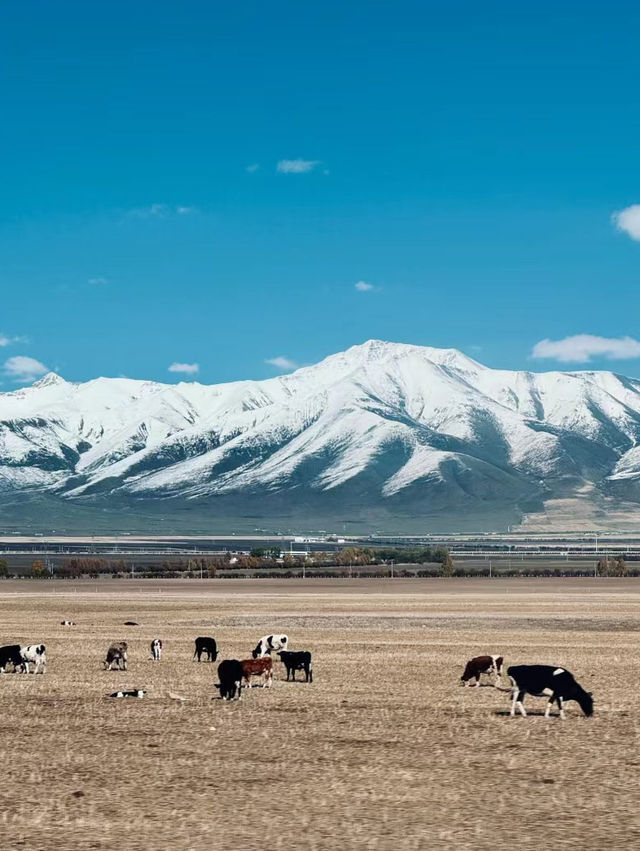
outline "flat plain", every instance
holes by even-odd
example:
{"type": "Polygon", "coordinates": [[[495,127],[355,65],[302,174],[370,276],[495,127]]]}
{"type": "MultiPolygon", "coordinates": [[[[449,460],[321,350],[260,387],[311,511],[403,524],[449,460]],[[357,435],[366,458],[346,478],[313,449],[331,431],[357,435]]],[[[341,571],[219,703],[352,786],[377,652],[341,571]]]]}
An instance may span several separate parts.
{"type": "Polygon", "coordinates": [[[386,849],[603,848],[640,847],[639,775],[640,579],[366,580],[331,580],[0,582],[0,644],[45,642],[49,666],[46,675],[1,675],[0,848],[34,851],[125,848],[136,849],[386,849]],[[506,664],[539,662],[566,666],[595,697],[595,717],[584,719],[577,704],[569,703],[567,721],[542,718],[545,701],[527,698],[528,718],[511,718],[509,693],[492,687],[462,688],[459,679],[465,660],[480,653],[503,653],[506,664]],[[214,635],[222,658],[246,658],[259,637],[270,632],[288,632],[292,648],[313,651],[314,683],[287,683],[279,661],[272,690],[255,687],[230,704],[215,698],[216,664],[192,661],[194,637],[214,635]],[[128,672],[105,672],[102,665],[108,644],[123,638],[130,644],[128,672]],[[117,689],[140,687],[149,692],[142,700],[113,700],[106,696],[117,689]],[[148,645],[155,636],[164,640],[163,661],[152,662],[148,645]],[[60,626],[63,618],[78,622],[74,628],[60,626]]]}

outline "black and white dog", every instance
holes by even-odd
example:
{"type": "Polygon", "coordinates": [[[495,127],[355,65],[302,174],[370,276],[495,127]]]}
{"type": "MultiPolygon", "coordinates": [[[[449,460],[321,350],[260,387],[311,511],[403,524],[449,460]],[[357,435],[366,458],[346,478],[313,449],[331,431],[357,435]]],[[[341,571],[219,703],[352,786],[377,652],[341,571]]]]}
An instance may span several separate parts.
{"type": "Polygon", "coordinates": [[[526,713],[523,704],[524,698],[527,693],[537,697],[545,696],[549,698],[545,712],[545,718],[548,718],[554,701],[558,705],[560,718],[565,719],[563,704],[564,700],[573,700],[577,702],[586,716],[591,716],[593,712],[593,699],[591,693],[584,690],[577,682],[571,673],[564,668],[545,665],[520,665],[508,667],[507,672],[512,684],[512,697],[511,716],[515,715],[517,708],[524,717],[526,713]]]}
{"type": "Polygon", "coordinates": [[[150,646],[152,658],[155,662],[161,660],[163,644],[161,639],[157,638],[152,641],[150,646]]]}

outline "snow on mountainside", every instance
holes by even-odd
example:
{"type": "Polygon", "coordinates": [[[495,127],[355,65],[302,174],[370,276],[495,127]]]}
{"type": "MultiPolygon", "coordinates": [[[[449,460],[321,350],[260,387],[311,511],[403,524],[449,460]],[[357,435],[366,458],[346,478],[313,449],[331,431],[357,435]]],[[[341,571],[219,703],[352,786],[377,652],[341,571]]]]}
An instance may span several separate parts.
{"type": "Polygon", "coordinates": [[[51,373],[28,388],[0,394],[0,493],[47,492],[65,500],[164,499],[212,500],[223,509],[225,499],[259,501],[267,515],[275,495],[280,511],[305,501],[317,511],[325,504],[383,505],[392,512],[484,511],[506,503],[520,513],[541,510],[547,501],[588,490],[603,498],[640,501],[640,382],[608,372],[514,372],[489,369],[455,350],[370,341],[288,375],[272,379],[205,386],[195,382],[170,385],[137,380],[100,378],[78,385],[51,373]]]}

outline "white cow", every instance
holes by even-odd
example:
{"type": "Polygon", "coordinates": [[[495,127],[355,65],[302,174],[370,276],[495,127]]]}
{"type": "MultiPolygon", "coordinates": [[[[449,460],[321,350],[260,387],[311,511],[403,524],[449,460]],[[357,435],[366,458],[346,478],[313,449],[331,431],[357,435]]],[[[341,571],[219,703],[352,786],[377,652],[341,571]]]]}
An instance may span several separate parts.
{"type": "Polygon", "coordinates": [[[29,663],[33,663],[35,666],[34,672],[44,674],[46,670],[46,648],[44,644],[20,646],[20,655],[25,673],[29,673],[29,663]]]}

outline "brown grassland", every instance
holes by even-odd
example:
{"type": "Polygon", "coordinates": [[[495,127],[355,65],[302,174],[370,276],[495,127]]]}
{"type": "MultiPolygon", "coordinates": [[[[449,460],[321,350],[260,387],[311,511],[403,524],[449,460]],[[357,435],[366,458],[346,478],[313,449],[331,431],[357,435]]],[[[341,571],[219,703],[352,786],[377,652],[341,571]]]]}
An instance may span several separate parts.
{"type": "Polygon", "coordinates": [[[0,587],[0,644],[45,642],[49,667],[45,676],[1,675],[0,849],[76,851],[80,849],[328,849],[439,849],[550,848],[611,849],[640,847],[639,772],[640,580],[460,580],[164,581],[108,581],[72,583],[1,582],[0,587]],[[586,720],[575,703],[567,704],[568,720],[542,718],[545,701],[527,698],[528,718],[509,718],[510,696],[489,686],[466,690],[458,682],[465,659],[482,652],[504,653],[506,664],[539,662],[565,665],[595,697],[595,716],[586,720]],[[314,653],[314,684],[287,683],[279,661],[272,690],[255,687],[231,704],[215,699],[216,665],[192,662],[193,640],[197,635],[214,635],[224,658],[246,658],[260,636],[270,631],[288,632],[293,647],[314,653]],[[130,643],[128,672],[105,672],[101,666],[109,642],[123,639],[130,643]],[[149,690],[142,700],[108,700],[110,691],[134,687],[149,690]],[[151,662],[148,643],[158,635],[165,643],[162,662],[151,662]],[[78,621],[74,629],[60,626],[63,617],[78,621]],[[184,704],[169,698],[169,691],[186,697],[184,704]],[[124,627],[130,618],[141,626],[124,627]]]}

